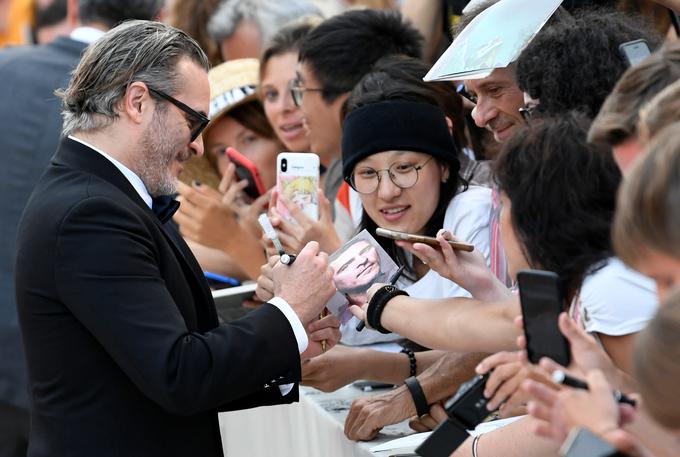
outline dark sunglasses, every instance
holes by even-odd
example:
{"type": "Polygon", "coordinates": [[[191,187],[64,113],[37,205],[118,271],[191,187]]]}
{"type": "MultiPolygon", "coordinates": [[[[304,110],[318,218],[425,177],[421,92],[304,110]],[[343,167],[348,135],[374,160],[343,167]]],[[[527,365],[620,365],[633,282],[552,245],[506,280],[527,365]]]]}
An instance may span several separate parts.
{"type": "Polygon", "coordinates": [[[147,85],[149,91],[171,103],[188,115],[191,119],[191,137],[190,142],[194,142],[206,127],[210,121],[210,119],[183,103],[171,96],[161,91],[155,89],[147,85]]]}

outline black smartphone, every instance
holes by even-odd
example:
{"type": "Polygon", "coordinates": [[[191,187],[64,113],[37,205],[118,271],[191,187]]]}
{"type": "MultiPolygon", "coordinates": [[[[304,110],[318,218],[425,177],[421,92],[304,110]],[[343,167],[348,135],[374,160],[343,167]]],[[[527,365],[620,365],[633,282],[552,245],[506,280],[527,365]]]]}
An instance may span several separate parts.
{"type": "Polygon", "coordinates": [[[565,457],[625,457],[625,454],[621,453],[615,448],[588,430],[583,428],[575,428],[569,435],[564,442],[559,452],[560,456],[565,457]]]}
{"type": "Polygon", "coordinates": [[[525,336],[527,345],[528,358],[533,364],[538,363],[542,357],[548,357],[563,366],[568,366],[570,362],[570,350],[568,342],[559,330],[558,323],[559,314],[565,310],[565,299],[558,275],[552,272],[536,270],[520,270],[517,275],[525,336]]]}
{"type": "Polygon", "coordinates": [[[462,384],[454,395],[446,402],[444,406],[448,419],[441,423],[432,433],[415,451],[420,457],[435,457],[448,456],[458,448],[469,436],[467,430],[472,430],[490,414],[486,407],[488,401],[483,392],[490,373],[479,375],[462,384]]]}
{"type": "Polygon", "coordinates": [[[651,52],[647,42],[643,39],[639,39],[637,40],[631,41],[623,43],[619,46],[619,50],[624,59],[627,63],[629,67],[635,66],[651,54],[651,52]]]}

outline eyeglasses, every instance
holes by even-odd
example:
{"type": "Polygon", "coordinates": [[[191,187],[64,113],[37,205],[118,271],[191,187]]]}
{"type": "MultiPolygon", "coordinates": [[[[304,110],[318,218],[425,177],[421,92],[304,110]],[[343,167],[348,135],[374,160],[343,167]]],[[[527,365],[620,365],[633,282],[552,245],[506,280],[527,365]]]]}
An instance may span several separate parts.
{"type": "Polygon", "coordinates": [[[289,87],[292,98],[296,106],[299,107],[301,106],[304,92],[308,91],[311,92],[324,92],[324,89],[320,88],[306,88],[302,87],[299,79],[294,79],[289,82],[289,87]]]}
{"type": "Polygon", "coordinates": [[[537,106],[535,103],[527,103],[526,105],[521,108],[519,108],[519,111],[523,118],[526,123],[530,122],[533,116],[534,111],[536,110],[537,106]]]}
{"type": "Polygon", "coordinates": [[[210,121],[210,119],[183,103],[171,96],[161,91],[155,89],[147,85],[149,91],[171,103],[188,115],[190,118],[190,127],[191,135],[190,142],[194,142],[206,127],[210,121]]]}
{"type": "Polygon", "coordinates": [[[349,183],[352,188],[359,193],[364,194],[370,194],[374,192],[378,189],[382,176],[381,172],[386,171],[392,183],[401,189],[407,189],[414,186],[417,182],[419,177],[419,171],[433,158],[431,156],[419,166],[409,162],[396,162],[391,164],[389,168],[377,170],[370,168],[363,168],[357,171],[353,172],[349,179],[349,183]]]}
{"type": "Polygon", "coordinates": [[[456,88],[456,92],[461,96],[468,100],[471,104],[476,105],[478,101],[478,97],[474,94],[467,91],[465,87],[464,83],[460,83],[456,88]]]}

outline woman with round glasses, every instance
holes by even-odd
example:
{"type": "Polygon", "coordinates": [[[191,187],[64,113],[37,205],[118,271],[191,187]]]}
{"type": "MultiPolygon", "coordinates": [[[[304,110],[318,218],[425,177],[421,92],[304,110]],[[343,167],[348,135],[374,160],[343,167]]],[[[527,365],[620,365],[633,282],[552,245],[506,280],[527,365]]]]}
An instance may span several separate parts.
{"type": "MultiPolygon", "coordinates": [[[[365,76],[355,88],[348,101],[348,114],[343,123],[342,152],[344,178],[359,195],[362,211],[360,229],[366,229],[398,264],[405,266],[404,277],[411,283],[406,290],[413,296],[427,298],[458,296],[469,296],[468,292],[458,285],[440,276],[417,258],[397,245],[393,240],[378,236],[375,231],[377,227],[420,235],[435,236],[438,230],[445,228],[461,239],[473,244],[478,255],[488,259],[490,243],[489,223],[491,211],[491,191],[487,188],[469,185],[459,177],[460,165],[457,148],[452,137],[453,120],[446,116],[432,90],[417,75],[412,74],[406,59],[390,58],[379,62],[373,72],[365,76]]],[[[357,332],[348,327],[343,333],[343,342],[360,343],[386,338],[372,331],[357,332]]]]}
{"type": "MultiPolygon", "coordinates": [[[[463,119],[447,117],[447,97],[459,97],[454,91],[443,93],[421,79],[428,69],[413,59],[391,57],[382,60],[357,85],[348,101],[349,113],[344,122],[342,147],[344,176],[359,197],[361,218],[359,230],[366,228],[398,264],[405,266],[404,276],[409,284],[405,289],[411,296],[422,298],[469,297],[469,293],[457,284],[442,277],[393,241],[376,235],[377,227],[433,237],[442,227],[475,246],[474,256],[483,264],[488,263],[491,242],[489,224],[492,208],[490,189],[467,184],[459,175],[459,150],[452,139],[452,126],[463,119]]],[[[358,379],[365,379],[400,384],[407,378],[427,371],[421,388],[430,395],[447,396],[449,387],[438,382],[445,375],[448,384],[455,384],[469,378],[481,356],[473,354],[446,354],[440,351],[386,353],[364,348],[337,346],[325,354],[302,365],[303,383],[327,391],[332,391],[358,379]]],[[[400,387],[389,392],[390,398],[376,408],[370,426],[374,435],[382,426],[398,422],[410,416],[414,404],[409,392],[400,387]]],[[[369,329],[357,333],[355,320],[341,327],[343,344],[351,344],[400,339],[397,334],[385,335],[369,329]]]]}

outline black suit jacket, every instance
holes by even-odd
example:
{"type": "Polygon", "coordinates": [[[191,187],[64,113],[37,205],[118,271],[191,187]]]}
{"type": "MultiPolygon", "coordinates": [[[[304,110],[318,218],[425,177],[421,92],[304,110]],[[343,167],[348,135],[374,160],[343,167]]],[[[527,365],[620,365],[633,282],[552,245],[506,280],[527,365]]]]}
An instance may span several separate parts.
{"type": "Polygon", "coordinates": [[[72,70],[77,64],[86,44],[63,37],[43,46],[29,46],[3,49],[0,54],[0,150],[3,159],[0,174],[0,260],[0,401],[27,410],[29,405],[25,364],[16,313],[14,275],[17,228],[21,214],[34,186],[47,166],[58,145],[62,124],[60,100],[52,93],[59,88],[66,87],[72,70]]]}
{"type": "Polygon", "coordinates": [[[275,384],[300,380],[300,359],[295,336],[283,313],[268,303],[240,320],[219,327],[212,297],[197,262],[171,223],[162,225],[120,171],[107,159],[84,145],[66,138],[31,196],[19,228],[16,281],[18,313],[26,352],[33,403],[29,456],[222,456],[217,410],[297,401],[297,388],[284,398],[275,384]]]}

